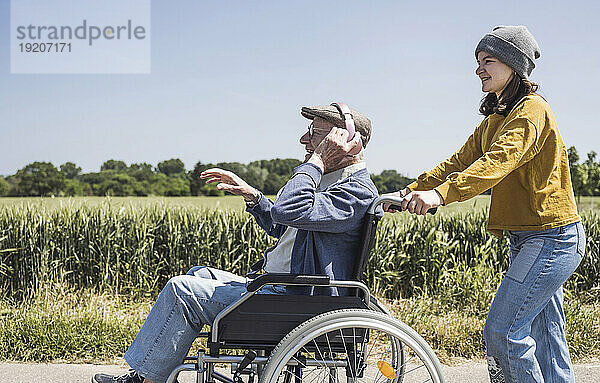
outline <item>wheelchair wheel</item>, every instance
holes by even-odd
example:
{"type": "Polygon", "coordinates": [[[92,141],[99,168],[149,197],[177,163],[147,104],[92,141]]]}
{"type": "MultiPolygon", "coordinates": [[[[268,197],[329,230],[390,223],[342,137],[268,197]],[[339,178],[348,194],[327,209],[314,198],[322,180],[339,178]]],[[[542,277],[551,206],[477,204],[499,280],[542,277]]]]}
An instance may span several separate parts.
{"type": "Polygon", "coordinates": [[[310,319],[300,325],[282,339],[278,346],[274,349],[261,374],[260,383],[295,383],[308,382],[349,383],[367,382],[380,383],[445,382],[439,361],[430,347],[415,331],[401,322],[387,315],[369,310],[347,309],[325,313],[310,319]]]}
{"type": "MultiPolygon", "coordinates": [[[[390,351],[393,358],[394,365],[398,365],[401,366],[397,374],[398,378],[394,379],[392,383],[402,383],[402,378],[404,374],[405,364],[405,351],[403,346],[401,342],[394,338],[390,339],[391,351],[390,351]]],[[[373,296],[370,296],[369,309],[378,312],[380,312],[392,318],[393,316],[387,307],[373,296]]]]}

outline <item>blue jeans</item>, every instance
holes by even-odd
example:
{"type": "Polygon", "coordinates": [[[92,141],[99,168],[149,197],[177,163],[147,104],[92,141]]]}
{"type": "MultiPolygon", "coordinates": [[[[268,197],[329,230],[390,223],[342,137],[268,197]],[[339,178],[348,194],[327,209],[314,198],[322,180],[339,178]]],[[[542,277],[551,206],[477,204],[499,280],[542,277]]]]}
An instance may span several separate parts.
{"type": "Polygon", "coordinates": [[[552,229],[536,231],[510,231],[511,264],[495,296],[487,318],[484,330],[490,379],[492,383],[507,382],[511,383],[524,382],[574,382],[574,376],[565,335],[565,319],[563,309],[563,296],[562,285],[575,270],[581,261],[585,251],[586,238],[581,222],[552,229]]]}
{"type": "MultiPolygon", "coordinates": [[[[128,364],[143,377],[158,382],[164,382],[175,367],[182,363],[194,340],[205,324],[212,324],[217,314],[246,293],[246,278],[224,271],[207,267],[196,266],[189,270],[187,274],[171,278],[164,287],[139,332],[126,352],[124,357],[128,364]]],[[[272,286],[265,286],[260,293],[280,293],[279,289],[275,290],[272,286]]]]}

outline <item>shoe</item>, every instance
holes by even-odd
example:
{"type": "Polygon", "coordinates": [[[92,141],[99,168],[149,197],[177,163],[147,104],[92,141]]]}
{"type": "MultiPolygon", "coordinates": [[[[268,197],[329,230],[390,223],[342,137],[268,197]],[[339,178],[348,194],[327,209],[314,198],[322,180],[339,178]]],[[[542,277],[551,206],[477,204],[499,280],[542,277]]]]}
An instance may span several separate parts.
{"type": "Polygon", "coordinates": [[[118,376],[109,375],[105,374],[96,374],[92,379],[92,383],[143,383],[144,379],[135,371],[131,369],[128,373],[118,376]]]}

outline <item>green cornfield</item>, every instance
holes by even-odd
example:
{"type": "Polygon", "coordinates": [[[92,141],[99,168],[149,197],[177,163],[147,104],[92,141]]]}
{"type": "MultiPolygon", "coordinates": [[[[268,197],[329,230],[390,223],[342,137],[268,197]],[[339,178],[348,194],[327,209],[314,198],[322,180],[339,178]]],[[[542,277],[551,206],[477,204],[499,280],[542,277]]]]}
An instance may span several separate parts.
{"type": "MultiPolygon", "coordinates": [[[[193,265],[209,265],[243,275],[274,241],[261,230],[250,215],[238,210],[213,210],[195,206],[176,206],[160,203],[145,205],[124,204],[115,208],[109,204],[87,205],[83,204],[51,208],[33,204],[0,205],[0,299],[22,301],[56,285],[104,293],[124,294],[134,297],[155,297],[170,277],[184,273],[193,265]]],[[[392,299],[418,296],[439,298],[443,303],[478,311],[486,310],[508,264],[508,245],[505,239],[499,240],[485,231],[486,209],[477,211],[440,214],[423,218],[402,214],[385,217],[379,226],[376,245],[369,261],[367,279],[369,286],[380,296],[392,299]]],[[[600,302],[600,215],[592,210],[582,214],[588,238],[587,254],[577,271],[565,285],[567,294],[573,294],[585,302],[600,302]]]]}

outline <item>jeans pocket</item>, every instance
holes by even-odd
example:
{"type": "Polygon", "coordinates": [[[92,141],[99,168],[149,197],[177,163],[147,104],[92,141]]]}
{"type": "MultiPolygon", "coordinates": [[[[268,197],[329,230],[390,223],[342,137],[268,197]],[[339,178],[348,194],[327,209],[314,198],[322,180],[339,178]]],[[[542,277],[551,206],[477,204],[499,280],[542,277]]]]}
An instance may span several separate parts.
{"type": "Polygon", "coordinates": [[[534,238],[523,243],[519,251],[513,259],[512,258],[511,264],[506,274],[506,276],[522,284],[542,250],[544,244],[544,240],[540,238],[534,238]]]}
{"type": "Polygon", "coordinates": [[[577,235],[577,252],[581,255],[582,259],[585,254],[586,246],[586,238],[585,231],[581,222],[577,222],[579,223],[576,223],[577,235]]]}

